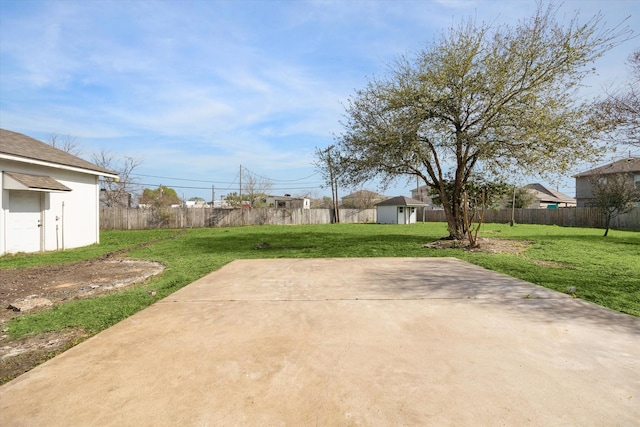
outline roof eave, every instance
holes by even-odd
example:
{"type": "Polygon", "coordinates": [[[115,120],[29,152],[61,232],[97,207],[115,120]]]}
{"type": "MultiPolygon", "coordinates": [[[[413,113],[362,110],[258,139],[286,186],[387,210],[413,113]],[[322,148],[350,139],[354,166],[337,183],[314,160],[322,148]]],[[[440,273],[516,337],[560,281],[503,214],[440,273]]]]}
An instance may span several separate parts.
{"type": "Polygon", "coordinates": [[[13,155],[4,153],[0,153],[0,159],[3,159],[43,166],[59,169],[66,170],[100,176],[116,179],[118,179],[119,175],[115,173],[111,173],[103,171],[93,170],[86,168],[81,168],[52,162],[48,162],[44,161],[21,156],[13,155]]]}

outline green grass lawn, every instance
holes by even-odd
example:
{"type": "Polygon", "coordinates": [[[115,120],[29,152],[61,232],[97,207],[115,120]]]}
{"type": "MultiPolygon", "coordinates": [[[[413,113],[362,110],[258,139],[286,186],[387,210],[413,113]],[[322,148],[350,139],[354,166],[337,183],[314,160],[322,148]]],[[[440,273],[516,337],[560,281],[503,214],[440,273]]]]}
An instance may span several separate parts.
{"type": "Polygon", "coordinates": [[[181,230],[106,231],[101,234],[101,244],[64,252],[0,257],[0,268],[24,267],[92,259],[110,252],[132,248],[128,253],[131,258],[146,259],[163,262],[167,267],[163,273],[141,285],[124,291],[95,298],[70,302],[45,312],[16,317],[7,324],[10,335],[16,337],[34,333],[80,327],[89,333],[97,333],[182,287],[236,259],[277,258],[366,257],[434,257],[451,256],[568,294],[568,287],[575,287],[575,296],[621,312],[640,316],[640,233],[613,230],[605,239],[600,229],[568,228],[554,226],[485,224],[481,232],[482,237],[525,240],[533,243],[523,254],[491,254],[452,249],[427,249],[422,246],[448,234],[444,223],[421,223],[413,225],[344,224],[293,226],[257,226],[230,228],[209,228],[181,230]],[[264,242],[269,244],[266,249],[256,249],[257,245],[264,242]],[[150,295],[149,290],[156,290],[155,296],[150,295]]]}

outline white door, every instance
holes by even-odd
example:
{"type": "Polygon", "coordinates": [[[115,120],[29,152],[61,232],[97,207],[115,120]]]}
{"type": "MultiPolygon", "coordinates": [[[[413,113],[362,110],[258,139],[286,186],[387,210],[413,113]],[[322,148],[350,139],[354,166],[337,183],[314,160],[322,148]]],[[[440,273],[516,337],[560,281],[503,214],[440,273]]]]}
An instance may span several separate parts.
{"type": "Polygon", "coordinates": [[[397,224],[404,224],[406,223],[405,216],[405,208],[403,207],[398,207],[397,222],[397,224]]]}
{"type": "Polygon", "coordinates": [[[6,220],[6,251],[9,253],[26,252],[36,252],[42,250],[42,193],[30,191],[9,191],[9,209],[6,220]]]}

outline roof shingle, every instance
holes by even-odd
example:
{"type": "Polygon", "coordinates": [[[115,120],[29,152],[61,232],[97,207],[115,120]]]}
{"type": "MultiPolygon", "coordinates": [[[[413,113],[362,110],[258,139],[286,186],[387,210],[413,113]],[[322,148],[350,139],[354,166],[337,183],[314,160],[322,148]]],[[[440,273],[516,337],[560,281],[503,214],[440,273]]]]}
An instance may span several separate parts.
{"type": "Polygon", "coordinates": [[[403,196],[398,196],[385,200],[376,204],[376,206],[425,206],[425,203],[414,199],[403,196]]]}
{"type": "Polygon", "coordinates": [[[542,201],[549,202],[574,203],[577,201],[573,198],[561,192],[554,190],[543,185],[539,183],[534,183],[532,184],[528,184],[524,187],[531,190],[537,193],[536,197],[542,201]]]}
{"type": "Polygon", "coordinates": [[[68,187],[54,179],[48,176],[42,176],[11,172],[5,172],[5,174],[24,186],[28,189],[46,190],[63,191],[71,191],[71,188],[68,187]]]}
{"type": "Polygon", "coordinates": [[[22,157],[26,159],[31,159],[84,169],[95,172],[104,173],[108,175],[117,175],[117,173],[108,170],[66,152],[53,147],[43,142],[22,134],[4,129],[0,129],[0,153],[22,157]]]}
{"type": "Polygon", "coordinates": [[[630,157],[589,170],[580,173],[573,176],[576,178],[597,175],[624,173],[640,172],[640,157],[630,157]]]}

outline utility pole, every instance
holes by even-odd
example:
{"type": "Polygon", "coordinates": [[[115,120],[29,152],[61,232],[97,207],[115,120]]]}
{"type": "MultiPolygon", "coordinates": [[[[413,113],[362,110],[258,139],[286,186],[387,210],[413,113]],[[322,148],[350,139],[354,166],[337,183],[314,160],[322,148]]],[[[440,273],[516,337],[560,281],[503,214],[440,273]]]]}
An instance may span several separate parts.
{"type": "Polygon", "coordinates": [[[332,193],[332,197],[334,217],[335,224],[340,222],[339,216],[338,195],[338,189],[336,180],[333,173],[333,166],[331,156],[331,151],[333,146],[327,147],[327,160],[330,178],[332,193]]]}
{"type": "Polygon", "coordinates": [[[515,222],[515,212],[516,192],[516,186],[514,183],[514,187],[512,199],[512,208],[511,217],[510,226],[514,226],[515,222]]]}
{"type": "Polygon", "coordinates": [[[242,199],[242,167],[240,164],[239,175],[239,197],[240,207],[241,221],[241,225],[244,225],[244,209],[242,199]]]}
{"type": "Polygon", "coordinates": [[[211,207],[213,208],[214,207],[215,195],[215,188],[213,184],[212,185],[212,191],[211,195],[212,205],[211,207]]]}

